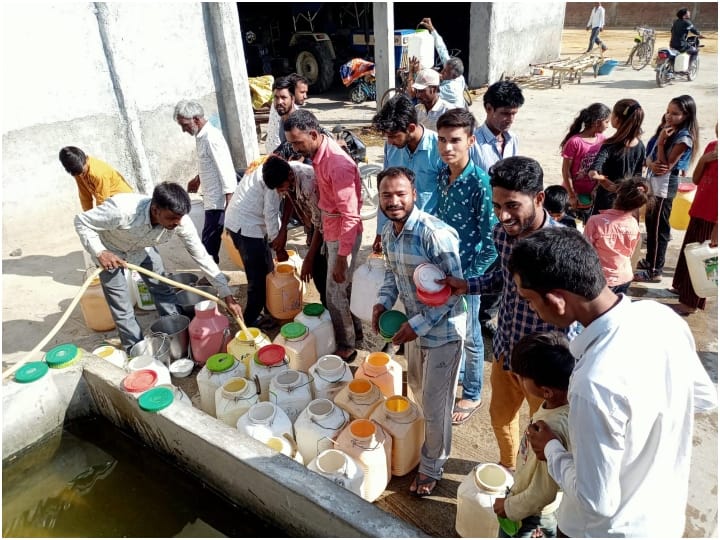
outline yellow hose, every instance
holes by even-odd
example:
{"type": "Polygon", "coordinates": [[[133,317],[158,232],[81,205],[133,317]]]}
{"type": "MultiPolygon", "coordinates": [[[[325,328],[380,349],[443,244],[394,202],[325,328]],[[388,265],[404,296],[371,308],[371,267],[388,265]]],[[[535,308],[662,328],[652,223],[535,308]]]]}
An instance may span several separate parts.
{"type": "MultiPolygon", "coordinates": [[[[85,281],[61,318],[44,338],[26,355],[18,362],[3,372],[2,379],[5,379],[17,371],[20,367],[33,359],[39,352],[55,335],[65,323],[70,316],[80,300],[82,296],[94,279],[105,269],[97,268],[85,281]]],[[[126,263],[126,268],[139,272],[164,283],[192,292],[215,302],[227,309],[227,304],[221,299],[211,294],[182,283],[177,282],[139,266],[130,263],[126,263]]],[[[243,321],[240,317],[233,317],[247,337],[251,335],[243,321]]]]}

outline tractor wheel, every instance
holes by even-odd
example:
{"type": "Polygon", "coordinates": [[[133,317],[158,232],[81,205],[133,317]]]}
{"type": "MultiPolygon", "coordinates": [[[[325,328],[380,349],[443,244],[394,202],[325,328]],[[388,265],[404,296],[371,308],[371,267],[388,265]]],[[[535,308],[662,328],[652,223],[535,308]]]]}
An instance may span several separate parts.
{"type": "Polygon", "coordinates": [[[301,43],[295,50],[293,65],[295,66],[296,73],[304,76],[309,82],[310,92],[314,94],[319,94],[329,89],[333,82],[334,70],[334,64],[332,56],[329,50],[325,47],[317,43],[301,43]]]}

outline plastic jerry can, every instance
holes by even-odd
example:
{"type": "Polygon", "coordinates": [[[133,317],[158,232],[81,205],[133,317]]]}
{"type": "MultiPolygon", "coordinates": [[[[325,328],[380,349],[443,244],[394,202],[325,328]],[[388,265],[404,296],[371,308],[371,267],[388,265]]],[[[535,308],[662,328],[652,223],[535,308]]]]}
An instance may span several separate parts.
{"type": "Polygon", "coordinates": [[[296,461],[301,464],[304,464],[304,460],[293,438],[289,434],[285,433],[281,436],[275,436],[262,440],[261,441],[272,449],[296,461]]]}
{"type": "Polygon", "coordinates": [[[316,351],[316,341],[315,336],[304,324],[297,322],[291,322],[282,326],[280,332],[272,342],[276,344],[282,345],[285,349],[289,364],[290,369],[300,370],[307,373],[309,369],[316,361],[318,357],[316,351]]]}
{"type": "Polygon", "coordinates": [[[353,274],[351,295],[350,302],[350,311],[357,317],[366,322],[371,322],[373,306],[377,303],[377,299],[379,291],[384,281],[385,273],[385,261],[382,255],[371,254],[364,265],[359,265],[353,274]]]}
{"type": "Polygon", "coordinates": [[[174,385],[169,384],[156,385],[159,387],[166,388],[172,392],[173,396],[173,403],[177,403],[183,405],[192,406],[192,402],[189,396],[180,388],[174,385]]]}
{"type": "Polygon", "coordinates": [[[83,294],[80,300],[81,311],[86,325],[89,329],[99,332],[109,331],[115,328],[115,323],[104,295],[99,277],[95,277],[83,294]]]}
{"type": "Polygon", "coordinates": [[[292,263],[287,262],[277,263],[277,265],[274,270],[266,276],[266,305],[268,310],[272,316],[279,320],[292,320],[302,310],[303,284],[299,277],[295,274],[295,269],[292,263]]]}
{"type": "Polygon", "coordinates": [[[295,317],[295,321],[306,326],[311,333],[315,336],[316,352],[317,357],[334,353],[336,349],[333,324],[329,313],[321,303],[312,303],[305,306],[302,311],[295,317]]]}
{"type": "Polygon", "coordinates": [[[260,401],[251,406],[238,420],[236,427],[239,431],[255,439],[264,441],[272,437],[280,437],[286,433],[292,436],[293,432],[293,426],[285,412],[273,403],[260,401]]]}
{"type": "Polygon", "coordinates": [[[693,242],[687,244],[684,249],[690,279],[694,290],[698,297],[706,298],[718,295],[718,247],[710,247],[710,242],[706,241],[702,243],[693,242]]]}
{"type": "Polygon", "coordinates": [[[209,357],[218,353],[226,352],[227,342],[229,338],[229,320],[220,313],[215,302],[207,300],[195,304],[195,315],[188,327],[188,331],[193,357],[196,363],[201,365],[205,363],[209,357]]]}
{"type": "Polygon", "coordinates": [[[131,276],[132,293],[137,307],[144,310],[155,310],[156,308],[152,295],[143,279],[137,271],[132,271],[131,276]]]}
{"type": "Polygon", "coordinates": [[[217,419],[232,427],[236,426],[239,419],[250,407],[258,401],[259,395],[259,386],[242,377],[234,377],[229,379],[215,391],[215,407],[217,419]]]}
{"type": "Polygon", "coordinates": [[[426,29],[418,29],[414,33],[409,35],[407,47],[408,53],[408,58],[414,57],[418,59],[420,64],[421,69],[433,68],[434,62],[434,55],[435,53],[434,40],[431,34],[426,29]]]}
{"type": "Polygon", "coordinates": [[[512,485],[513,481],[512,475],[504,468],[494,463],[485,463],[478,465],[467,475],[458,488],[457,497],[457,507],[455,529],[461,537],[478,537],[482,538],[497,537],[499,528],[499,524],[497,516],[493,510],[493,505],[496,498],[505,496],[506,489],[512,485]]]}
{"type": "Polygon", "coordinates": [[[363,379],[355,379],[350,382],[338,392],[334,399],[334,403],[348,413],[351,420],[369,418],[375,408],[383,402],[385,398],[379,388],[369,380],[363,379]]]}
{"type": "Polygon", "coordinates": [[[237,377],[242,373],[243,367],[233,356],[227,353],[221,353],[211,356],[196,377],[197,384],[200,395],[200,408],[208,414],[214,417],[216,416],[216,405],[215,396],[217,389],[224,385],[230,379],[237,377]]]}
{"type": "Polygon", "coordinates": [[[271,343],[269,337],[257,328],[251,327],[247,329],[249,335],[246,335],[245,331],[241,330],[236,333],[234,337],[227,346],[227,352],[233,355],[239,361],[243,364],[245,370],[242,376],[248,378],[250,377],[250,364],[256,352],[262,347],[271,343]]]}
{"type": "Polygon", "coordinates": [[[388,398],[383,404],[375,409],[369,419],[383,427],[392,437],[391,473],[396,476],[402,476],[408,473],[416,467],[420,461],[422,447],[425,437],[425,421],[417,405],[404,396],[397,395],[388,398]]]}
{"type": "Polygon", "coordinates": [[[679,183],[677,194],[673,200],[669,220],[671,227],[678,230],[686,230],[690,221],[690,217],[689,213],[697,188],[695,184],[688,182],[679,183]]]}
{"type": "Polygon", "coordinates": [[[320,452],[307,466],[308,469],[325,477],[337,484],[361,497],[364,480],[364,474],[361,465],[352,457],[340,450],[334,449],[330,449],[320,452]]]}
{"type": "Polygon", "coordinates": [[[311,401],[305,409],[303,409],[294,423],[294,430],[298,448],[305,460],[306,465],[316,457],[322,451],[333,448],[333,440],[346,425],[349,421],[349,415],[330,400],[323,398],[311,401]]]}
{"type": "Polygon", "coordinates": [[[388,484],[391,477],[391,455],[392,441],[391,436],[384,431],[382,427],[375,423],[365,419],[353,420],[338,436],[336,447],[358,461],[363,471],[365,480],[361,494],[362,498],[370,502],[375,501],[384,491],[388,484]]]}
{"type": "Polygon", "coordinates": [[[373,352],[368,355],[356,371],[354,379],[366,379],[370,380],[378,387],[385,397],[397,395],[402,395],[402,366],[387,354],[382,352],[373,352]]]}
{"type": "Polygon", "coordinates": [[[294,423],[302,410],[312,401],[312,396],[308,374],[297,370],[289,369],[274,376],[271,380],[269,387],[269,400],[285,411],[290,421],[294,423]]]}
{"type": "Polygon", "coordinates": [[[260,348],[254,356],[250,366],[250,374],[249,379],[256,380],[259,385],[261,390],[260,401],[268,401],[269,397],[269,390],[270,382],[274,376],[289,369],[288,362],[284,347],[276,344],[270,344],[260,348]]]}
{"type": "Polygon", "coordinates": [[[338,355],[325,355],[320,357],[314,365],[310,367],[308,372],[310,377],[314,398],[326,398],[332,401],[336,395],[349,381],[353,380],[353,375],[347,363],[342,360],[338,355]]]}
{"type": "Polygon", "coordinates": [[[171,379],[169,369],[159,360],[153,356],[149,355],[142,355],[134,358],[126,364],[126,369],[131,372],[142,370],[152,370],[156,372],[158,377],[158,384],[162,385],[167,384],[171,384],[171,379]]]}
{"type": "Polygon", "coordinates": [[[124,370],[127,363],[127,354],[122,350],[109,345],[103,345],[93,350],[92,354],[100,357],[118,367],[124,370]]]}

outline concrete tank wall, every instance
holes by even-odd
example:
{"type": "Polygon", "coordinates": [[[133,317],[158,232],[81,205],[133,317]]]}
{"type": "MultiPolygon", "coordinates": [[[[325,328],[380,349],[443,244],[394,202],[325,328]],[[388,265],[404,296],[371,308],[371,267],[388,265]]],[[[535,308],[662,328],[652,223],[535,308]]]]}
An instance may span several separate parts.
{"type": "Polygon", "coordinates": [[[529,64],[550,61],[559,57],[561,44],[564,15],[564,2],[547,2],[542,4],[542,9],[528,9],[528,4],[519,2],[495,3],[477,2],[471,4],[470,59],[469,57],[468,83],[471,88],[495,82],[501,78],[525,74],[529,71],[529,64]]]}

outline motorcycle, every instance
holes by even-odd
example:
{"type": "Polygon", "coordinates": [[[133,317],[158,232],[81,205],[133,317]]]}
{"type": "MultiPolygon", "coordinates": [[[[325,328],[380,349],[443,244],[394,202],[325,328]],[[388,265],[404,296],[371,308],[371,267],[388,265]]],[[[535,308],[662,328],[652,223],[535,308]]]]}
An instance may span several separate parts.
{"type": "Polygon", "coordinates": [[[374,63],[360,58],[354,58],[341,66],[340,71],[341,79],[345,87],[348,88],[350,100],[354,103],[360,104],[368,100],[372,101],[376,100],[375,68],[374,63]]]}
{"type": "Polygon", "coordinates": [[[361,179],[361,190],[362,206],[360,210],[360,216],[362,220],[366,220],[376,216],[378,207],[379,198],[377,184],[377,175],[383,170],[379,165],[366,163],[367,158],[366,156],[367,152],[365,144],[351,131],[343,126],[334,126],[332,131],[338,143],[358,165],[361,179]]]}
{"type": "Polygon", "coordinates": [[[669,82],[677,78],[677,76],[686,76],[688,81],[692,81],[696,78],[699,68],[699,51],[702,46],[698,36],[689,36],[687,40],[689,46],[697,48],[697,52],[693,57],[687,52],[680,52],[674,49],[668,47],[659,49],[657,55],[655,64],[656,78],[657,85],[662,88],[669,82]]]}

